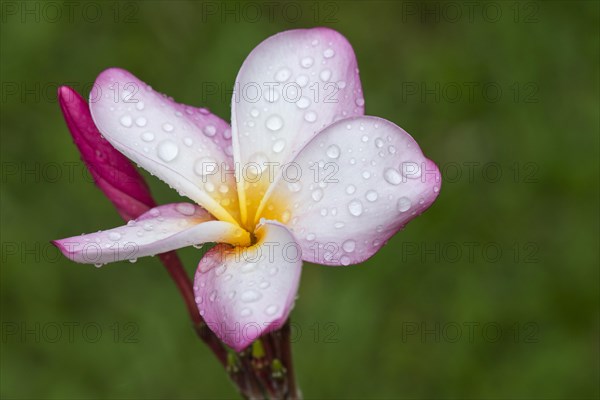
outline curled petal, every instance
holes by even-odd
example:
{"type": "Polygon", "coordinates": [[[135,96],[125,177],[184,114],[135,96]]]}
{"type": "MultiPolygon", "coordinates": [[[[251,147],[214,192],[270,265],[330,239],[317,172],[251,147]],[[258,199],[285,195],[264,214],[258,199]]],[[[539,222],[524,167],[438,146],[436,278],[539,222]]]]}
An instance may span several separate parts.
{"type": "Polygon", "coordinates": [[[231,147],[223,145],[229,141],[230,130],[226,123],[206,110],[179,104],[157,92],[128,72],[121,69],[111,68],[100,74],[90,95],[90,108],[95,124],[106,139],[117,149],[141,166],[164,181],[179,192],[195,201],[220,220],[235,222],[238,208],[235,180],[232,170],[231,147]]]}
{"type": "Polygon", "coordinates": [[[282,169],[282,174],[262,204],[262,217],[284,220],[303,248],[304,260],[327,265],[348,265],[362,262],[373,255],[391,236],[428,208],[438,196],[441,184],[441,175],[436,165],[425,157],[415,140],[397,125],[381,118],[365,116],[338,121],[321,132],[301,150],[290,167],[282,169]]]}
{"type": "MultiPolygon", "coordinates": [[[[236,80],[232,102],[232,125],[235,157],[242,167],[258,165],[263,171],[269,168],[269,163],[282,164],[290,160],[295,152],[326,126],[339,119],[357,115],[363,115],[364,103],[355,54],[350,44],[339,32],[326,28],[316,28],[285,31],[270,37],[261,43],[252,51],[243,64],[236,80]]],[[[271,180],[265,171],[260,181],[254,182],[251,196],[241,180],[237,183],[242,207],[242,219],[252,221],[257,207],[271,180]]]]}
{"type": "Polygon", "coordinates": [[[175,203],[156,207],[143,214],[137,219],[130,221],[127,225],[105,231],[58,240],[53,242],[61,251],[64,255],[75,262],[98,265],[123,260],[134,260],[141,257],[163,253],[183,247],[210,242],[219,242],[240,245],[245,245],[250,243],[249,234],[233,224],[227,222],[217,221],[204,209],[189,203],[175,203]]]}
{"type": "Polygon", "coordinates": [[[82,159],[88,168],[96,184],[113,203],[122,217],[127,220],[134,218],[155,205],[145,181],[128,159],[119,152],[107,141],[103,138],[93,122],[87,102],[75,91],[71,87],[61,86],[58,92],[58,100],[66,122],[74,141],[80,152],[82,159]]]}
{"type": "Polygon", "coordinates": [[[225,245],[219,245],[210,250],[201,261],[195,275],[194,288],[199,312],[213,332],[224,342],[237,351],[242,350],[263,334],[280,328],[285,322],[292,308],[297,291],[301,272],[301,250],[286,227],[276,222],[266,222],[255,231],[259,240],[255,245],[247,248],[231,248],[225,245]]]}

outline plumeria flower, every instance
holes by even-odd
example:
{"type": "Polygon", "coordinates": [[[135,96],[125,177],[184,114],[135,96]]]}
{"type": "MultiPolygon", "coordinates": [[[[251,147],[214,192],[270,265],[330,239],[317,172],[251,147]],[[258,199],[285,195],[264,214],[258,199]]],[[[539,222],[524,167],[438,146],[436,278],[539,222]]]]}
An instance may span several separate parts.
{"type": "Polygon", "coordinates": [[[90,111],[97,129],[120,152],[194,202],[157,206],[122,227],[55,241],[66,257],[81,263],[100,264],[158,254],[186,246],[217,242],[201,259],[193,282],[198,311],[221,340],[240,352],[262,334],[282,327],[295,301],[303,261],[333,266],[361,263],[377,252],[391,236],[431,205],[439,193],[441,178],[437,166],[425,157],[414,139],[397,125],[382,118],[364,115],[364,102],[355,55],[350,44],[340,33],[326,28],[284,31],[265,40],[246,58],[237,77],[233,92],[231,126],[205,109],[176,103],[122,69],[111,68],[101,73],[90,96],[90,111]]]}

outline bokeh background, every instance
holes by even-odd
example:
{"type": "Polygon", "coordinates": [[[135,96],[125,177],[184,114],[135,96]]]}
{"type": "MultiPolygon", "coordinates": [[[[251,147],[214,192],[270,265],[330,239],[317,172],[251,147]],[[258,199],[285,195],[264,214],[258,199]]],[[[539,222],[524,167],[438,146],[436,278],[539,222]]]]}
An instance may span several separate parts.
{"type": "MultiPolygon", "coordinates": [[[[257,3],[178,1],[62,3],[2,1],[1,23],[1,167],[1,298],[2,328],[0,385],[2,398],[73,399],[97,398],[178,399],[236,397],[236,393],[213,356],[194,335],[176,288],[156,258],[109,265],[101,269],[74,264],[59,256],[48,240],[120,225],[121,219],[84,172],[54,97],[58,84],[70,84],[85,96],[98,73],[108,66],[121,66],[182,103],[205,106],[226,119],[230,118],[229,90],[246,55],[263,39],[282,30],[323,25],[339,30],[352,42],[358,58],[368,113],[389,119],[413,134],[428,156],[440,165],[445,179],[438,201],[365,264],[341,269],[306,264],[293,319],[295,327],[294,354],[298,380],[306,398],[597,398],[599,394],[599,189],[599,2],[383,2],[375,1],[270,3],[257,3]]],[[[158,202],[176,201],[178,196],[160,182],[149,179],[158,202]]],[[[202,253],[191,247],[179,252],[191,274],[202,253]]]]}

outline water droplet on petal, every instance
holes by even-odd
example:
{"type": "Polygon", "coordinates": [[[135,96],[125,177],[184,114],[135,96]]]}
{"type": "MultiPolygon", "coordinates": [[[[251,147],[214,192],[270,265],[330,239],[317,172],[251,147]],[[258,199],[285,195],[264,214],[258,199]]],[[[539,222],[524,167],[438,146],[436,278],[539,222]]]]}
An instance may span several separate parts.
{"type": "Polygon", "coordinates": [[[253,262],[249,262],[245,264],[240,268],[241,270],[241,272],[246,273],[251,272],[255,270],[257,266],[257,263],[253,262]]]}
{"type": "Polygon", "coordinates": [[[362,98],[357,98],[355,102],[357,106],[363,106],[365,103],[364,99],[362,98]]]}
{"type": "Polygon", "coordinates": [[[172,124],[168,123],[164,123],[162,126],[162,129],[166,132],[172,132],[174,130],[174,126],[172,124]]]}
{"type": "Polygon", "coordinates": [[[154,140],[155,136],[152,132],[144,132],[141,136],[142,140],[146,142],[150,142],[154,140]]]}
{"type": "Polygon", "coordinates": [[[402,177],[400,174],[396,169],[392,168],[387,168],[384,172],[384,179],[389,183],[393,185],[399,185],[402,181],[402,177]]]}
{"type": "Polygon", "coordinates": [[[265,310],[265,312],[266,314],[271,316],[275,314],[278,310],[278,306],[276,305],[269,305],[265,310]]]}
{"type": "Polygon", "coordinates": [[[245,317],[247,317],[251,315],[252,314],[252,310],[248,308],[243,308],[240,312],[240,316],[245,317]]]}
{"type": "Polygon", "coordinates": [[[323,56],[326,58],[331,58],[335,55],[335,51],[333,49],[329,48],[323,52],[323,56]]]}
{"type": "Polygon", "coordinates": [[[312,199],[316,202],[318,202],[322,199],[323,195],[323,193],[322,189],[318,188],[317,189],[313,191],[311,195],[312,199]]]}
{"type": "Polygon", "coordinates": [[[300,63],[303,68],[309,68],[313,65],[314,61],[315,60],[311,57],[305,57],[303,58],[302,58],[300,63]]]}
{"type": "Polygon", "coordinates": [[[261,282],[259,286],[261,289],[265,289],[269,287],[270,285],[271,284],[267,281],[262,281],[264,282],[261,282]]]}
{"type": "Polygon", "coordinates": [[[159,144],[157,149],[159,158],[165,162],[169,162],[173,160],[177,157],[179,150],[177,144],[170,140],[165,140],[159,144]]]}
{"type": "Polygon", "coordinates": [[[127,127],[131,127],[133,122],[132,117],[129,115],[125,115],[120,118],[120,122],[122,126],[127,127]]]}
{"type": "Polygon", "coordinates": [[[300,87],[304,87],[308,84],[309,80],[309,79],[306,75],[302,74],[303,75],[299,75],[296,79],[296,82],[300,87]]]}
{"type": "Polygon", "coordinates": [[[275,114],[273,115],[272,115],[266,120],[265,125],[268,129],[272,131],[276,131],[280,130],[283,126],[283,120],[279,115],[275,114]]]}
{"type": "Polygon", "coordinates": [[[325,69],[320,72],[319,76],[322,81],[329,81],[329,80],[331,77],[331,70],[327,69],[325,69]]]}
{"type": "Polygon", "coordinates": [[[333,144],[329,146],[326,151],[327,156],[333,159],[337,159],[339,157],[341,152],[339,147],[337,145],[333,144]]]}
{"type": "Polygon", "coordinates": [[[280,139],[276,141],[275,141],[272,148],[273,152],[278,153],[280,153],[284,148],[286,144],[285,140],[284,139],[280,139]]]}
{"type": "Polygon", "coordinates": [[[300,182],[289,182],[288,185],[288,189],[292,192],[299,192],[302,188],[302,186],[300,182]]]}
{"type": "Polygon", "coordinates": [[[348,203],[348,209],[351,215],[355,216],[357,217],[361,215],[363,211],[363,206],[359,199],[355,199],[348,203]]]}
{"type": "Polygon", "coordinates": [[[275,80],[279,82],[283,82],[288,80],[290,78],[291,74],[291,70],[289,68],[283,67],[285,68],[281,68],[275,75],[275,80]]]}
{"type": "Polygon", "coordinates": [[[195,212],[195,206],[189,203],[178,203],[175,207],[177,211],[184,215],[189,216],[193,215],[195,212]]]}
{"type": "Polygon", "coordinates": [[[254,302],[258,300],[262,297],[261,293],[255,290],[251,289],[242,292],[241,296],[241,300],[246,303],[249,303],[254,302]]]}
{"type": "Polygon", "coordinates": [[[315,122],[317,118],[317,116],[316,112],[312,111],[309,111],[305,113],[304,118],[307,122],[315,122]]]}
{"type": "Polygon", "coordinates": [[[351,194],[355,193],[356,189],[357,188],[353,185],[351,184],[346,187],[346,192],[347,194],[351,194]]]}
{"type": "Polygon", "coordinates": [[[122,235],[120,233],[116,232],[110,232],[109,235],[109,239],[113,241],[117,241],[121,239],[122,235]]]}
{"type": "Polygon", "coordinates": [[[370,190],[366,192],[366,199],[371,202],[373,202],[377,200],[378,196],[377,192],[373,190],[370,190]]]}
{"type": "Polygon", "coordinates": [[[411,200],[409,198],[405,197],[401,197],[400,199],[399,197],[397,204],[397,208],[399,212],[405,212],[409,210],[412,204],[411,200]]]}
{"type": "Polygon", "coordinates": [[[135,122],[137,126],[142,127],[146,126],[147,122],[147,119],[143,117],[138,117],[135,122]]]}
{"type": "Polygon", "coordinates": [[[203,131],[206,136],[213,137],[216,133],[216,127],[213,125],[208,125],[204,127],[203,131]]]}
{"type": "Polygon", "coordinates": [[[342,249],[346,252],[350,253],[354,251],[356,246],[356,242],[354,240],[350,239],[343,242],[342,247],[342,249]]]}

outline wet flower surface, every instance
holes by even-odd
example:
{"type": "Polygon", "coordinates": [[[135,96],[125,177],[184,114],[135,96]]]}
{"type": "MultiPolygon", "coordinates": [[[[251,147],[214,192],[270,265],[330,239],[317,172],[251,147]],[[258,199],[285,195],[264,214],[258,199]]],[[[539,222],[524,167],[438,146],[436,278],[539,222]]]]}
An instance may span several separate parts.
{"type": "Polygon", "coordinates": [[[336,31],[324,28],[285,31],[265,40],[247,57],[236,79],[232,102],[231,126],[205,109],[180,104],[158,92],[128,72],[114,67],[101,73],[89,98],[93,123],[111,145],[195,203],[169,204],[153,208],[124,226],[100,232],[54,241],[64,254],[76,262],[100,265],[121,260],[130,260],[208,242],[222,243],[210,250],[199,263],[194,282],[195,300],[200,314],[221,340],[238,351],[245,348],[259,336],[282,326],[291,311],[298,288],[303,260],[331,266],[357,264],[372,256],[396,232],[431,205],[440,191],[441,179],[437,166],[425,157],[412,137],[392,122],[364,114],[364,101],[355,55],[348,41],[336,31]]]}

